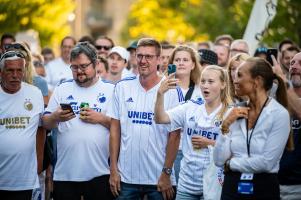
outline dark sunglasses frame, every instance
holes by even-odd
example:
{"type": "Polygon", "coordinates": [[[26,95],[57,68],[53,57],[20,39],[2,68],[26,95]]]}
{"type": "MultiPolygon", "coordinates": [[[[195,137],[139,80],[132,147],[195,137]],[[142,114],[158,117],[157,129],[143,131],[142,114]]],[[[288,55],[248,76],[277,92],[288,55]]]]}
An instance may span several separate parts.
{"type": "Polygon", "coordinates": [[[97,45],[95,45],[95,48],[98,50],[103,49],[107,51],[111,49],[113,47],[109,46],[97,45]]]}
{"type": "Polygon", "coordinates": [[[12,57],[17,56],[17,57],[25,59],[25,57],[21,52],[13,51],[8,51],[3,54],[2,55],[0,59],[0,63],[3,59],[12,57]]]}
{"type": "Polygon", "coordinates": [[[4,47],[6,51],[9,50],[16,49],[20,49],[26,51],[26,50],[21,44],[17,43],[12,43],[14,44],[8,44],[4,45],[4,47]]]}

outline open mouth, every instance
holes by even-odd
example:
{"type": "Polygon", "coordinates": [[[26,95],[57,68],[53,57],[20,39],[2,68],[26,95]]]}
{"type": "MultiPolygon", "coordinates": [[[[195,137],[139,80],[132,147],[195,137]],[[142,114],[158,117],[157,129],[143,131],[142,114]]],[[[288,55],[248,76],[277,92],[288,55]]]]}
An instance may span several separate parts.
{"type": "Polygon", "coordinates": [[[203,91],[204,95],[205,96],[207,96],[211,93],[208,91],[203,91]]]}

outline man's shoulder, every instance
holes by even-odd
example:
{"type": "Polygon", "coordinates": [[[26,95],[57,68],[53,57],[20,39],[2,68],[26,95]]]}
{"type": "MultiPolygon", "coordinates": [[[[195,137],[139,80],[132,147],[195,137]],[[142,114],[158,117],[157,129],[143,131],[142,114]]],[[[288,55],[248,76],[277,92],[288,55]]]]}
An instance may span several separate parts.
{"type": "Polygon", "coordinates": [[[116,86],[129,85],[131,83],[133,83],[137,81],[137,77],[135,76],[131,76],[133,77],[127,77],[123,79],[122,79],[115,83],[117,84],[115,84],[116,86]]]}
{"type": "Polygon", "coordinates": [[[25,92],[26,95],[33,94],[31,95],[37,97],[37,95],[41,95],[42,97],[42,94],[39,88],[33,85],[23,82],[22,85],[21,89],[25,92]]]}
{"type": "Polygon", "coordinates": [[[68,80],[64,80],[58,83],[56,87],[57,88],[66,88],[72,86],[74,83],[74,79],[66,79],[68,80]]]}

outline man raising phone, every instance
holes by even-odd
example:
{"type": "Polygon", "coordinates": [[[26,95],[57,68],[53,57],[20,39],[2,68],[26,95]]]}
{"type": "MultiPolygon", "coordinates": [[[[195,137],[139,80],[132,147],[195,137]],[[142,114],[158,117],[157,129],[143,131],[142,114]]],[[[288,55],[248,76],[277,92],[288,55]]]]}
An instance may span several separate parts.
{"type": "Polygon", "coordinates": [[[95,48],[88,43],[78,43],[72,50],[70,59],[71,63],[70,68],[72,72],[73,79],[64,82],[55,88],[43,118],[43,124],[47,129],[58,127],[57,146],[57,162],[54,171],[54,200],[79,199],[83,196],[85,200],[100,199],[112,199],[113,197],[110,191],[108,183],[109,179],[109,166],[108,162],[109,156],[109,130],[110,118],[105,115],[108,103],[111,99],[114,87],[114,85],[100,80],[96,75],[97,53],[95,48]]]}

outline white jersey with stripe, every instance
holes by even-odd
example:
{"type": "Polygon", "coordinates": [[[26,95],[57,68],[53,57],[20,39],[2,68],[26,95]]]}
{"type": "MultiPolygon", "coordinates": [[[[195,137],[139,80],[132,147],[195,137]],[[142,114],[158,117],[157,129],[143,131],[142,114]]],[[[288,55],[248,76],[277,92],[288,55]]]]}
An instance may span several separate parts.
{"type": "MultiPolygon", "coordinates": [[[[121,129],[121,137],[120,150],[118,162],[118,167],[121,177],[121,181],[130,184],[134,184],[157,185],[158,180],[164,164],[167,144],[169,132],[168,131],[167,125],[159,125],[154,122],[154,107],[158,90],[162,80],[147,92],[140,83],[139,76],[121,80],[121,81],[117,83],[114,92],[112,106],[108,113],[109,116],[120,121],[121,129]]],[[[164,103],[166,109],[170,109],[178,105],[181,100],[179,98],[181,91],[179,88],[167,91],[166,97],[164,103]]],[[[173,186],[176,184],[174,174],[171,177],[173,186]]]]}
{"type": "MultiPolygon", "coordinates": [[[[193,92],[190,99],[188,100],[192,99],[192,100],[200,102],[203,101],[203,97],[200,87],[197,85],[195,85],[193,92]]],[[[185,93],[181,87],[182,92],[181,95],[182,93],[181,99],[183,99],[183,102],[181,103],[185,103],[185,97],[188,91],[188,90],[185,91],[185,93]]],[[[182,150],[183,136],[183,130],[181,130],[181,138],[179,146],[179,150],[182,150]]]]}
{"type": "Polygon", "coordinates": [[[44,107],[43,97],[40,90],[34,86],[30,85],[26,83],[22,83],[21,88],[19,91],[13,94],[9,94],[3,91],[1,86],[0,89],[0,190],[7,190],[11,191],[20,190],[30,190],[39,186],[37,172],[36,145],[36,136],[37,130],[44,107]]]}
{"type": "Polygon", "coordinates": [[[101,124],[93,124],[84,122],[79,118],[80,114],[80,106],[81,102],[89,103],[89,107],[94,110],[105,114],[110,103],[114,89],[114,85],[101,80],[87,88],[78,86],[73,79],[65,82],[56,87],[50,100],[47,108],[45,114],[53,112],[60,106],[60,103],[69,103],[76,115],[76,117],[66,122],[61,122],[58,124],[57,145],[57,161],[54,172],[54,180],[59,181],[87,181],[99,176],[109,174],[109,146],[109,130],[101,124]]]}
{"type": "Polygon", "coordinates": [[[205,137],[209,139],[216,140],[219,134],[221,133],[220,128],[221,121],[216,118],[218,113],[222,107],[222,104],[211,113],[208,116],[205,106],[204,102],[201,100],[197,101],[191,100],[177,107],[167,111],[171,122],[170,130],[175,130],[179,128],[183,128],[182,150],[184,155],[181,164],[178,186],[178,191],[186,192],[190,194],[194,194],[199,195],[203,193],[203,173],[209,164],[209,152],[208,148],[197,149],[193,149],[191,139],[193,135],[199,135],[205,137]]]}

